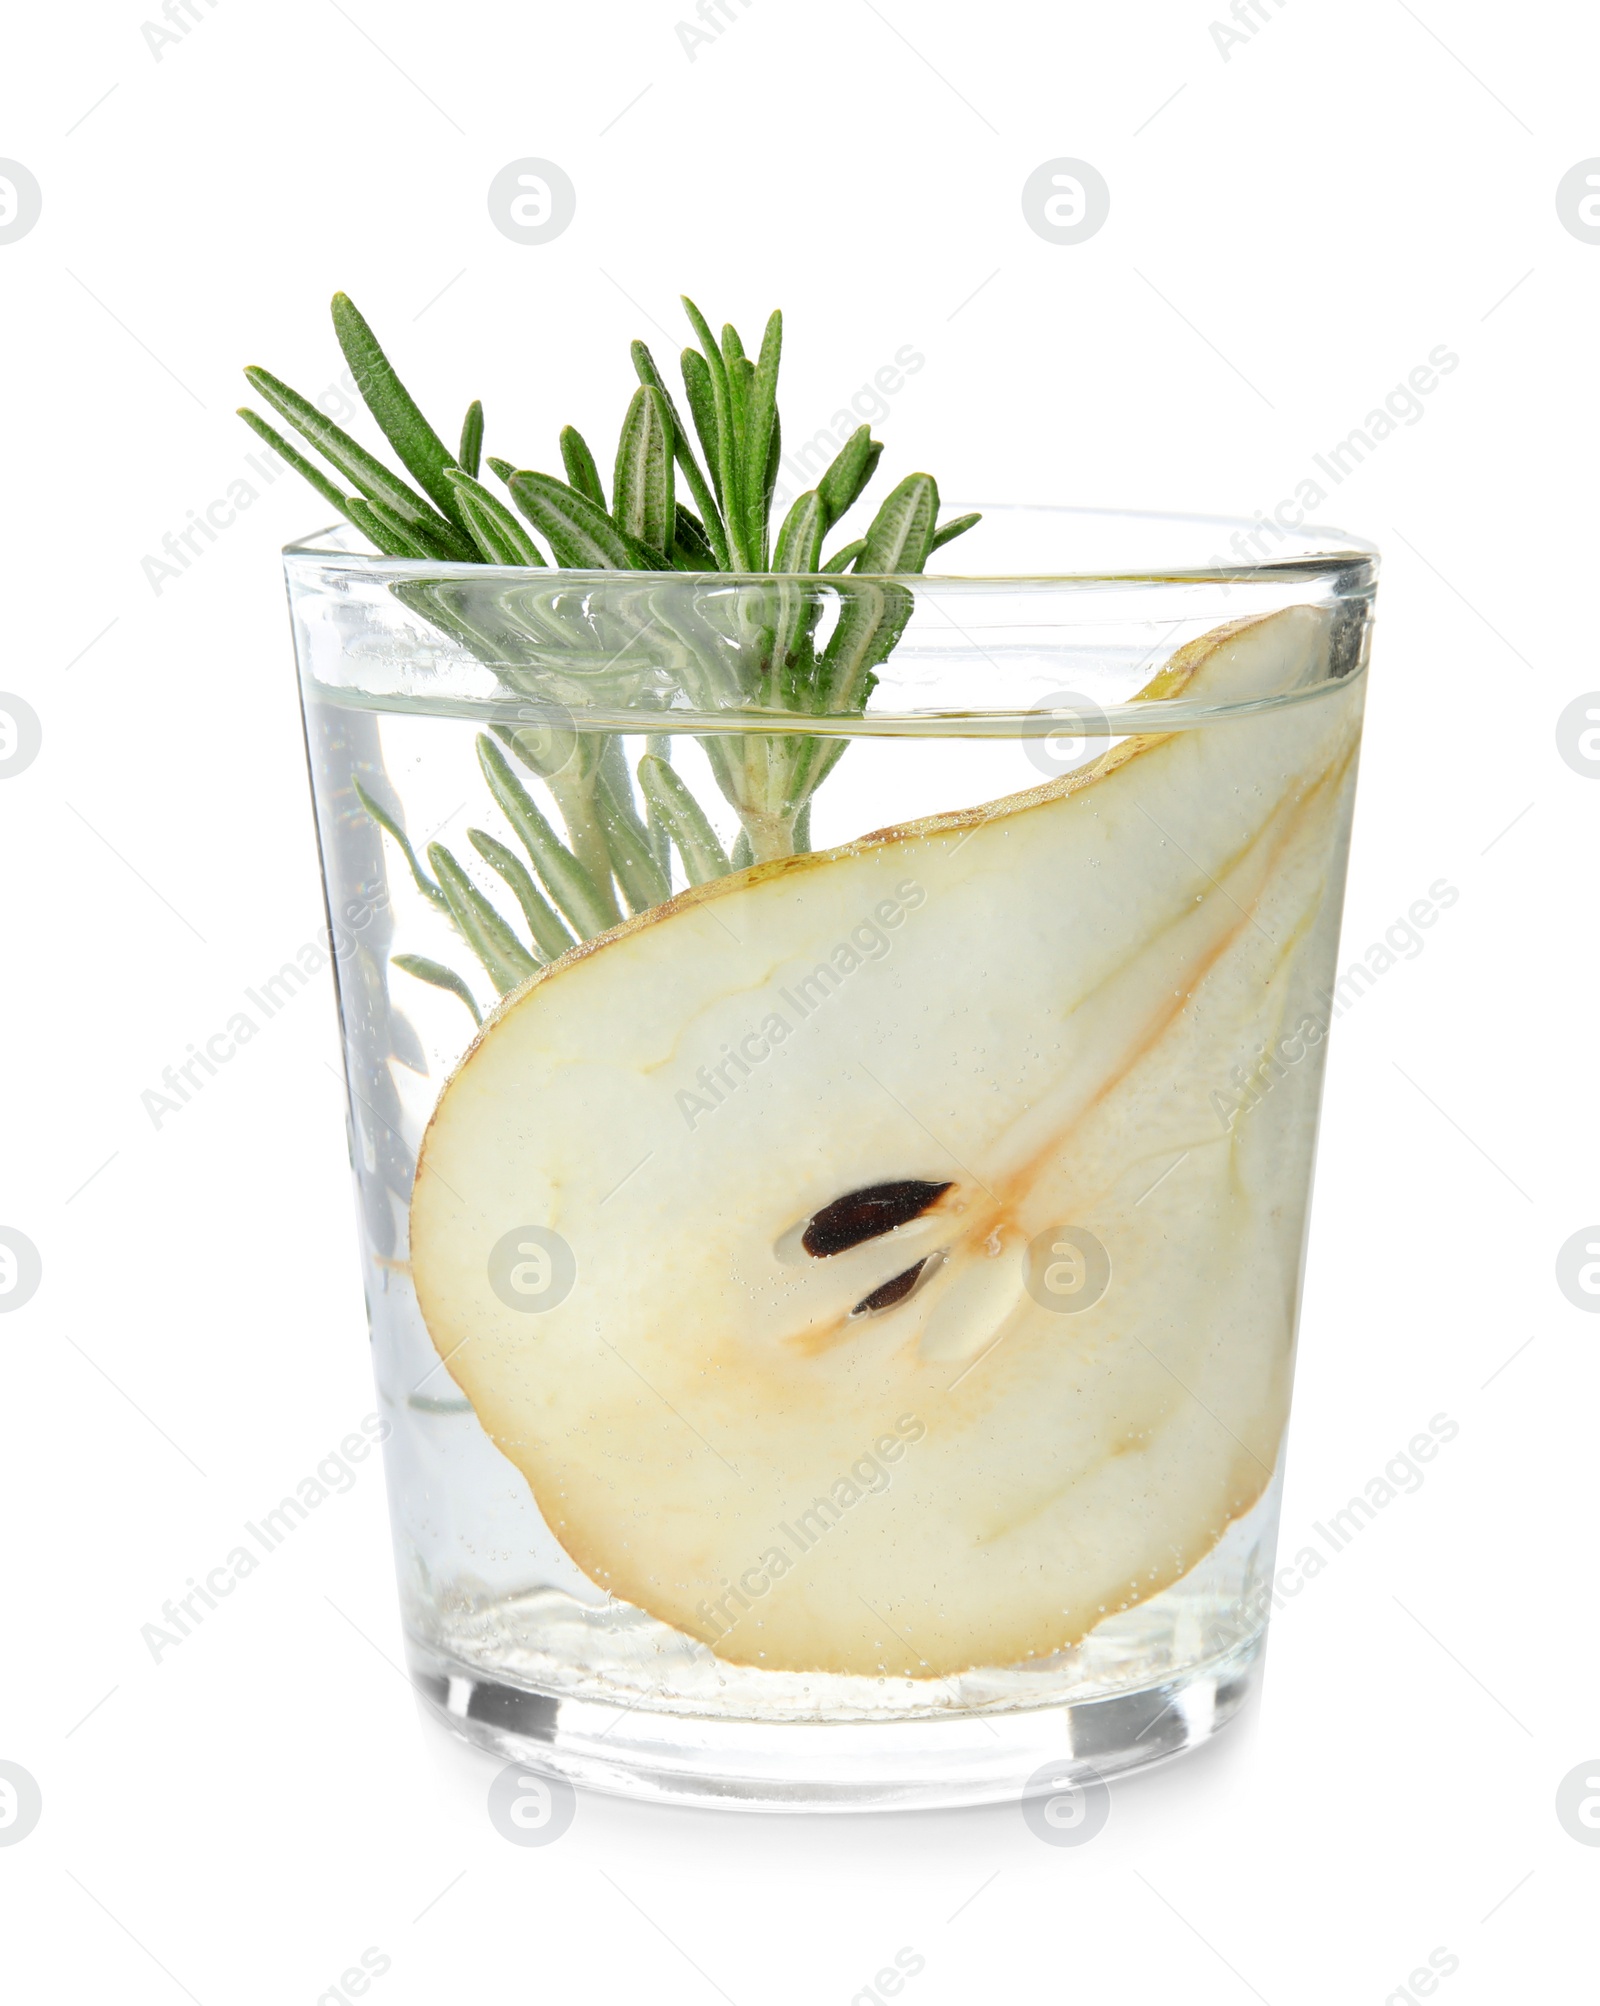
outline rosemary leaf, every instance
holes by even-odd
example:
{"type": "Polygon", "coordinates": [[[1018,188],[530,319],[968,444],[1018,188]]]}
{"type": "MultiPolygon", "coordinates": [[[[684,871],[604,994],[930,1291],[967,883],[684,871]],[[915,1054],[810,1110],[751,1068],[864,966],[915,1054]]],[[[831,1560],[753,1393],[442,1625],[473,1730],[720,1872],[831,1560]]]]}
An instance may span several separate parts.
{"type": "Polygon", "coordinates": [[[598,763],[608,740],[605,734],[577,732],[571,725],[548,718],[542,723],[512,727],[495,724],[490,729],[511,753],[549,786],[566,824],[568,849],[594,886],[608,926],[619,922],[623,914],[612,894],[612,866],[610,852],[598,818],[594,796],[598,763]]]}
{"type": "Polygon", "coordinates": [[[409,954],[392,956],[393,965],[419,980],[456,995],[468,1008],[476,1025],[481,1028],[482,1017],[471,991],[461,977],[452,970],[426,957],[409,954]]]}
{"type": "MultiPolygon", "coordinates": [[[[645,813],[651,849],[665,880],[670,884],[672,844],[670,834],[655,805],[646,792],[645,813]]],[[[673,749],[672,737],[667,734],[646,734],[646,753],[656,757],[670,766],[673,749]]]]}
{"type": "Polygon", "coordinates": [[[645,832],[639,815],[621,737],[613,734],[595,734],[601,749],[597,765],[598,773],[605,781],[619,809],[633,824],[641,835],[645,832]]]}
{"type": "MultiPolygon", "coordinates": [[[[716,400],[711,369],[699,351],[687,347],[682,351],[681,365],[686,394],[695,426],[717,493],[712,499],[720,499],[721,452],[716,400]]],[[[712,518],[708,513],[705,518],[709,528],[712,518]]]]}
{"type": "Polygon", "coordinates": [[[485,831],[472,827],[468,832],[469,840],[477,851],[505,881],[517,899],[537,948],[546,960],[554,960],[575,944],[573,937],[555,911],[539,891],[519,858],[509,848],[485,831]]]}
{"type": "Polygon", "coordinates": [[[506,483],[519,510],[548,541],[561,567],[580,569],[632,569],[657,570],[665,568],[663,557],[617,527],[602,510],[573,488],[546,475],[526,470],[513,472],[506,483]]]}
{"type": "Polygon", "coordinates": [[[760,496],[760,523],[764,549],[769,530],[772,502],[776,486],[782,450],[781,415],[774,409],[766,465],[760,496]]]}
{"type": "Polygon", "coordinates": [[[590,938],[615,923],[616,916],[581,863],[565,848],[517,779],[498,746],[485,734],[477,739],[478,758],[492,794],[527,851],[552,900],[583,939],[590,938]]]}
{"type": "Polygon", "coordinates": [[[666,760],[652,752],[642,758],[638,768],[640,783],[650,807],[656,812],[680,855],[689,882],[694,886],[728,873],[733,866],[696,799],[666,760]]]}
{"type": "Polygon", "coordinates": [[[388,834],[400,850],[420,891],[438,908],[448,911],[448,903],[443,892],[422,870],[409,840],[397,821],[373,799],[358,779],[352,782],[359,803],[384,832],[388,834]]]}
{"type": "Polygon", "coordinates": [[[386,532],[390,553],[433,561],[443,555],[437,543],[430,539],[419,526],[409,525],[383,502],[374,500],[364,504],[367,514],[386,532]]]}
{"type": "Polygon", "coordinates": [[[376,512],[377,505],[352,496],[346,512],[350,520],[384,556],[413,558],[426,553],[408,534],[397,532],[393,526],[395,517],[381,518],[376,512]]]}
{"type": "Polygon", "coordinates": [[[724,371],[723,354],[704,316],[692,300],[683,294],[681,300],[696,337],[700,344],[703,357],[714,377],[724,371]]]}
{"type": "MultiPolygon", "coordinates": [[[[895,647],[913,610],[914,601],[908,588],[888,581],[861,581],[839,588],[844,599],[838,621],[823,653],[816,693],[816,710],[833,714],[861,711],[876,681],[873,671],[895,647]]],[[[847,741],[839,740],[837,751],[813,741],[813,759],[835,764],[847,741]]]]}
{"type": "Polygon", "coordinates": [[[563,427],[560,436],[560,450],[569,485],[603,511],[606,507],[606,496],[594,457],[582,435],[574,426],[563,427]]]}
{"type": "Polygon", "coordinates": [[[671,554],[674,567],[682,570],[707,571],[718,569],[718,558],[708,539],[706,527],[696,515],[679,502],[676,507],[674,541],[671,554]]]}
{"type": "Polygon", "coordinates": [[[824,607],[821,596],[812,588],[797,582],[782,581],[775,585],[769,597],[773,610],[765,685],[758,698],[766,709],[809,710],[815,685],[815,655],[810,640],[824,607]]]}
{"type": "Polygon", "coordinates": [[[742,568],[755,569],[758,555],[752,533],[753,497],[746,481],[746,462],[749,439],[749,410],[754,384],[755,367],[742,352],[737,331],[730,325],[724,327],[723,338],[728,420],[723,442],[724,460],[724,481],[730,493],[729,509],[730,548],[742,544],[744,556],[742,568]]]}
{"type": "Polygon", "coordinates": [[[741,436],[732,413],[732,387],[726,376],[712,372],[711,383],[719,444],[718,481],[729,548],[730,569],[747,571],[753,568],[745,525],[743,496],[739,476],[741,436]]]}
{"type": "Polygon", "coordinates": [[[845,514],[868,484],[884,449],[882,443],[872,440],[869,425],[863,424],[852,434],[826,471],[819,485],[819,491],[828,509],[830,526],[845,514]]]}
{"type": "Polygon", "coordinates": [[[815,573],[820,567],[822,541],[830,520],[828,507],[818,490],[811,490],[801,495],[791,507],[779,533],[770,565],[776,573],[815,573]]]}
{"type": "MultiPolygon", "coordinates": [[[[683,304],[702,348],[711,401],[714,453],[708,443],[710,457],[728,540],[730,569],[748,570],[752,567],[743,519],[743,499],[740,479],[742,426],[737,437],[732,405],[732,385],[723,346],[720,348],[703,315],[690,299],[683,297],[683,304]]],[[[695,380],[691,380],[691,367],[685,351],[685,378],[702,443],[707,444],[706,430],[701,423],[695,380]]],[[[737,334],[730,328],[724,330],[725,345],[731,336],[731,347],[742,358],[737,334]]]]}
{"type": "MultiPolygon", "coordinates": [[[[630,801],[625,807],[613,781],[602,767],[595,795],[615,874],[631,912],[638,913],[663,902],[670,894],[670,884],[650,849],[647,831],[637,820],[630,801]]],[[[625,766],[621,777],[624,786],[629,786],[625,766]]]]}
{"type": "Polygon", "coordinates": [[[595,761],[605,737],[595,733],[579,738],[578,755],[571,767],[550,776],[547,782],[565,823],[566,845],[597,890],[609,926],[619,923],[624,913],[613,891],[614,867],[596,796],[598,782],[595,761]]]}
{"type": "Polygon", "coordinates": [[[908,475],[885,499],[867,532],[865,546],[855,566],[859,574],[921,573],[932,543],[938,508],[938,489],[932,477],[923,473],[908,475]]]}
{"type": "Polygon", "coordinates": [[[659,391],[641,384],[631,400],[621,430],[614,469],[612,517],[618,528],[665,556],[673,544],[676,524],[673,479],[672,428],[665,401],[659,391]]]}
{"type": "Polygon", "coordinates": [[[721,568],[727,568],[726,537],[716,499],[701,467],[670,392],[662,378],[649,349],[643,341],[635,340],[629,349],[640,383],[659,390],[665,402],[673,431],[674,455],[685,477],[700,515],[706,541],[721,568]]]}
{"type": "Polygon", "coordinates": [[[751,375],[745,419],[746,433],[744,451],[743,478],[747,503],[747,535],[756,563],[763,561],[767,532],[768,497],[772,488],[768,472],[775,472],[776,462],[773,450],[777,434],[777,385],[782,349],[782,314],[775,310],[768,319],[758,360],[751,375]]]}
{"type": "Polygon", "coordinates": [[[475,477],[479,474],[481,450],[484,432],[484,417],[482,402],[475,399],[469,406],[464,418],[457,458],[459,465],[469,475],[475,477]]]}
{"type": "Polygon", "coordinates": [[[859,538],[843,546],[821,565],[821,570],[826,573],[841,573],[847,571],[866,547],[866,538],[859,538]]]}
{"type": "Polygon", "coordinates": [[[331,306],[336,335],[363,399],[404,465],[444,514],[459,523],[455,495],[445,477],[445,469],[457,464],[410,396],[363,316],[344,293],[335,293],[331,306]]]}
{"type": "Polygon", "coordinates": [[[246,378],[268,404],[308,440],[368,500],[380,500],[408,522],[429,522],[439,531],[456,538],[462,558],[470,558],[470,546],[446,518],[437,516],[424,500],[309,401],[266,370],[254,365],[245,368],[246,378]]]}
{"type": "Polygon", "coordinates": [[[318,468],[299,453],[295,447],[249,407],[240,407],[237,413],[257,436],[282,458],[290,468],[298,473],[325,499],[349,519],[349,498],[318,468]]]}
{"type": "Polygon", "coordinates": [[[540,966],[443,844],[435,843],[428,846],[428,855],[457,926],[501,994],[509,993],[540,966]]]}
{"type": "Polygon", "coordinates": [[[452,468],[447,476],[457,496],[461,515],[486,562],[493,564],[545,567],[545,560],[531,538],[509,509],[475,479],[458,468],[452,468]]]}
{"type": "Polygon", "coordinates": [[[981,513],[974,512],[954,518],[938,528],[929,545],[929,554],[961,535],[981,521],[981,513]]]}

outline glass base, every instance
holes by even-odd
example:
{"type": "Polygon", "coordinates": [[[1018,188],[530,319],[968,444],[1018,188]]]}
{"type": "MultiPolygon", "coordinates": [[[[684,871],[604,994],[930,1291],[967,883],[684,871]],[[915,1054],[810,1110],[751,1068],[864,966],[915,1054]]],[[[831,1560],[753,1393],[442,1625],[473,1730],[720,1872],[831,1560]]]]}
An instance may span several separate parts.
{"type": "Polygon", "coordinates": [[[1066,1772],[1107,1779],[1169,1759],[1208,1740],[1241,1710],[1259,1678],[1264,1632],[1176,1678],[1107,1696],[1043,1706],[899,1720],[779,1723],[630,1708],[498,1682],[413,1637],[407,1643],[413,1683],[451,1732],[479,1747],[585,1788],[652,1802],[766,1812],[903,1810],[975,1806],[1059,1792],[1066,1772]]]}

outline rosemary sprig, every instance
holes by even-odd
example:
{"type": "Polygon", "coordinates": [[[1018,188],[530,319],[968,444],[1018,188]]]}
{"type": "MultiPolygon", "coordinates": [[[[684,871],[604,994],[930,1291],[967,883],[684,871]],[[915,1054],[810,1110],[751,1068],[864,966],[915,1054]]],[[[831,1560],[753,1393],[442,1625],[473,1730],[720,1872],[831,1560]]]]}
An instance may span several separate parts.
{"type": "MultiPolygon", "coordinates": [[[[558,436],[563,479],[484,452],[484,406],[469,404],[453,455],[416,404],[363,316],[342,293],[333,299],[334,330],[364,402],[405,472],[397,473],[286,383],[257,366],[244,373],[263,400],[327,465],[326,472],[252,409],[242,418],[385,556],[418,563],[481,564],[559,576],[563,570],[755,576],[761,581],[734,600],[642,591],[634,610],[623,597],[466,595],[443,579],[397,578],[390,589],[515,685],[541,695],[543,676],[586,672],[663,650],[697,708],[816,716],[860,713],[913,608],[910,591],[895,582],[980,519],[973,514],[938,523],[938,487],[929,474],[909,474],[884,500],[866,529],[825,554],[825,543],[871,482],[884,446],[860,425],[813,487],[795,499],[775,533],[771,514],[783,438],[777,397],[784,323],[774,311],[753,360],[731,324],[717,337],[695,303],[683,300],[696,343],[679,361],[692,435],[647,345],[636,340],[629,351],[638,382],[621,425],[608,497],[593,451],[570,424],[558,436]],[[505,486],[510,507],[479,477],[485,467],[505,486]],[[837,616],[821,645],[817,631],[830,604],[837,616]]],[[[638,770],[643,816],[616,736],[578,731],[541,735],[497,726],[477,744],[488,790],[533,867],[487,830],[469,830],[473,850],[516,901],[526,939],[443,844],[428,845],[429,878],[398,820],[356,783],[360,804],[397,846],[421,894],[451,924],[502,994],[575,944],[670,896],[673,852],[690,884],[808,847],[811,798],[848,743],[788,730],[709,734],[701,739],[718,786],[740,818],[732,857],[670,760],[670,739],[653,735],[638,770]],[[495,739],[549,789],[567,829],[562,842],[495,739]]],[[[473,991],[455,972],[425,956],[396,955],[396,967],[454,995],[481,1021],[473,991]]]]}

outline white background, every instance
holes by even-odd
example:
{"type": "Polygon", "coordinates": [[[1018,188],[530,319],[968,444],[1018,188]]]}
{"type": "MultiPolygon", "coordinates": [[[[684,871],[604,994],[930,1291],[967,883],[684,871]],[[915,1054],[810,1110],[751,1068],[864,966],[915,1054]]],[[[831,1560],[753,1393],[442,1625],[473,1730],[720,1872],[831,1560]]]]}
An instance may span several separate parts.
{"type": "Polygon", "coordinates": [[[373,2000],[849,2001],[906,1945],[926,1961],[905,1992],[919,2006],[989,1997],[1381,2003],[1441,1946],[1459,1961],[1440,1998],[1592,1998],[1599,1857],[1556,1820],[1558,1782],[1600,1754],[1593,1551],[1600,1328],[1556,1289],[1556,1250],[1596,1218],[1594,836],[1600,786],[1557,757],[1556,717],[1600,679],[1591,635],[1599,250],[1561,227],[1556,183],[1599,148],[1600,19],[1576,5],[1516,13],[1475,0],[1262,0],[1257,31],[1222,54],[1210,0],[1086,8],[754,0],[691,62],[674,31],[683,0],[576,6],[209,0],[157,59],[133,4],[15,11],[0,90],[0,144],[44,189],[38,227],[0,250],[5,684],[41,715],[42,755],[3,785],[6,1134],[0,1216],[43,1250],[44,1286],[0,1325],[5,1573],[0,1753],[39,1779],[44,1818],[0,1859],[0,1982],[15,1999],[313,2003],[372,1945],[390,1960],[373,2000]],[[1344,951],[1347,962],[1443,875],[1460,901],[1339,1025],[1331,1063],[1283,1532],[1286,1557],[1437,1412],[1460,1426],[1431,1469],[1277,1616],[1262,1706],[1209,1751],[1116,1789],[1109,1828],[1080,1851],[1041,1845],[1014,1806],[924,1817],[800,1821],[667,1812],[587,1796],[558,1845],[514,1849],[484,1814],[493,1761],[457,1750],[423,1722],[401,1674],[382,1482],[372,1463],[190,1639],[154,1665],[139,1630],[371,1409],[330,993],[314,986],[159,1131],[139,1097],[323,924],[276,548],[326,512],[285,478],[157,594],[140,562],[246,470],[238,365],[259,359],[313,395],[340,372],[324,302],[348,288],[442,427],[481,394],[494,446],[549,460],[563,420],[609,439],[629,386],[628,338],[676,352],[680,288],[752,332],[773,303],[788,315],[785,412],[804,437],[907,341],[929,358],[880,424],[895,466],[933,465],[950,493],[1241,513],[1270,508],[1440,342],[1461,364],[1320,512],[1382,544],[1386,563],[1344,951]],[[574,225],[548,247],[514,245],[489,223],[489,178],[527,154],[561,162],[579,192],[574,225]],[[1060,154],[1093,161],[1111,186],[1110,222],[1080,247],[1041,242],[1019,207],[1024,178],[1060,154]]]}

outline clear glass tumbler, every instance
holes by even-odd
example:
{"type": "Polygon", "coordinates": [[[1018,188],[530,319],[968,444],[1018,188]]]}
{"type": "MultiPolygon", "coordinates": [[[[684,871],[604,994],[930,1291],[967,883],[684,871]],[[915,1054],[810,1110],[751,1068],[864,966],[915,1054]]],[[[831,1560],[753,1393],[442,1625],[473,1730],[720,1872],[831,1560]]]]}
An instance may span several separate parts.
{"type": "Polygon", "coordinates": [[[999,507],[958,548],[974,574],[885,578],[520,570],[371,558],[331,532],[285,554],[349,1081],[352,1151],[408,1653],[417,1685],[459,1734],[568,1780],[643,1796],[775,1810],[958,1804],[1059,1789],[1063,1768],[1108,1776],[1202,1741],[1239,1708],[1255,1676],[1264,1627],[1376,567],[1364,544],[1209,520],[999,507]]]}

